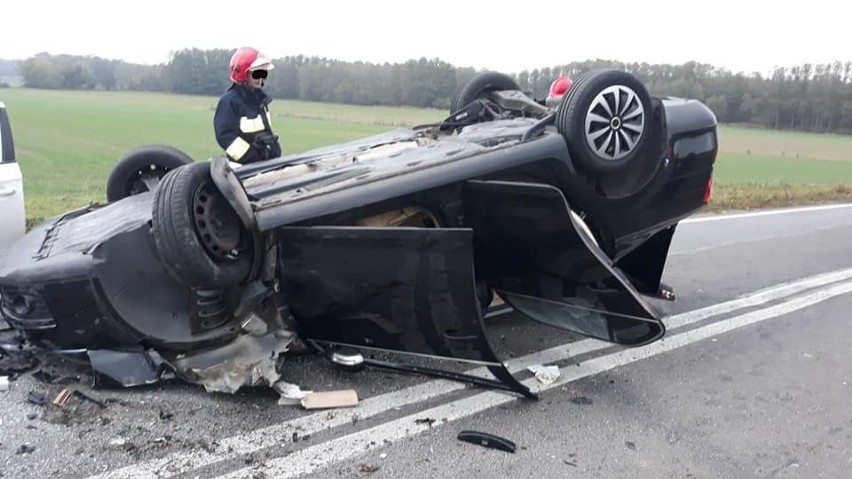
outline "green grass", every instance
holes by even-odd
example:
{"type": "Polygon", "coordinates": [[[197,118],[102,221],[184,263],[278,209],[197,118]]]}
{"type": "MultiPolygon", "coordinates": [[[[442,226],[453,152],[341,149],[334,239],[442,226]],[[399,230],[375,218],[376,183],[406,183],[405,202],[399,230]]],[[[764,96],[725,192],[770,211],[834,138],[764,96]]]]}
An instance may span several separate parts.
{"type": "Polygon", "coordinates": [[[715,169],[715,187],[709,210],[714,211],[790,206],[816,203],[852,201],[852,136],[795,132],[772,131],[723,125],[719,127],[720,150],[715,169]]]}
{"type": "Polygon", "coordinates": [[[706,210],[716,212],[735,210],[768,208],[839,202],[852,202],[852,183],[814,184],[766,183],[747,183],[717,184],[714,188],[712,199],[706,210]]]}
{"type": "Polygon", "coordinates": [[[804,160],[798,160],[784,157],[764,155],[751,155],[722,151],[718,156],[715,171],[715,180],[721,184],[775,183],[802,184],[818,185],[836,183],[852,183],[852,161],[804,160]]]}
{"type": "MultiPolygon", "coordinates": [[[[25,197],[28,218],[33,222],[89,203],[105,201],[105,182],[114,163],[130,150],[140,145],[156,143],[172,145],[185,151],[196,159],[206,159],[221,152],[213,137],[212,114],[217,98],[140,93],[41,91],[18,89],[3,89],[0,99],[6,103],[13,129],[19,161],[25,177],[25,197]]],[[[344,112],[352,121],[309,120],[283,116],[278,113],[296,111],[305,115],[313,113],[304,103],[298,104],[291,110],[286,102],[273,102],[273,125],[281,137],[282,145],[286,153],[294,153],[316,147],[350,140],[386,130],[390,127],[354,121],[368,119],[369,110],[344,112]]],[[[400,121],[416,117],[418,113],[401,111],[400,121]]],[[[394,118],[387,111],[384,118],[394,118]]]]}
{"type": "Polygon", "coordinates": [[[724,125],[719,127],[720,151],[727,153],[738,153],[794,160],[807,160],[811,159],[835,161],[852,161],[852,136],[846,135],[822,134],[815,133],[768,130],[746,127],[724,125]]]}
{"type": "MultiPolygon", "coordinates": [[[[12,123],[20,163],[25,176],[25,192],[28,216],[31,222],[91,203],[105,201],[105,181],[114,163],[134,147],[153,143],[168,144],[184,150],[196,159],[206,159],[221,152],[213,137],[212,118],[217,98],[213,97],[126,92],[73,92],[10,88],[0,90],[0,100],[6,103],[12,123]]],[[[852,183],[852,136],[782,132],[724,125],[719,127],[720,149],[716,171],[716,187],[710,209],[722,209],[773,206],[821,201],[849,200],[852,183]]],[[[447,114],[443,110],[345,105],[276,100],[272,105],[273,126],[281,137],[285,153],[296,153],[312,148],[350,140],[394,128],[438,121],[447,114]]]]}

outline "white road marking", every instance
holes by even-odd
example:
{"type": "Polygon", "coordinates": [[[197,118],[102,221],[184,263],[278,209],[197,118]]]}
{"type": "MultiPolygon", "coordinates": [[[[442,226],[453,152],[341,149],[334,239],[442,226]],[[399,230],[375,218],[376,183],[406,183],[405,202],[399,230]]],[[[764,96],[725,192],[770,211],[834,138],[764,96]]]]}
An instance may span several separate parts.
{"type": "MultiPolygon", "coordinates": [[[[395,420],[298,451],[284,457],[268,460],[262,465],[241,469],[219,477],[226,479],[247,477],[260,472],[266,473],[268,477],[288,478],[311,473],[330,465],[359,455],[373,448],[382,447],[402,439],[487,410],[519,399],[516,395],[497,392],[487,392],[478,394],[395,420]],[[431,425],[415,423],[416,419],[424,417],[435,418],[436,422],[431,425]]],[[[541,385],[533,377],[523,382],[532,388],[541,392],[590,376],[654,356],[709,338],[769,319],[780,317],[840,295],[852,292],[852,282],[847,282],[769,307],[713,323],[639,348],[623,350],[612,354],[595,358],[582,363],[578,366],[572,365],[561,369],[563,379],[549,385],[541,385]]]]}
{"type": "MultiPolygon", "coordinates": [[[[801,229],[795,233],[785,234],[774,234],[768,233],[764,236],[755,237],[747,240],[739,239],[732,241],[721,241],[711,245],[700,247],[693,247],[678,251],[673,248],[669,253],[668,257],[685,256],[689,256],[705,252],[734,246],[747,245],[771,241],[778,241],[793,238],[801,237],[802,235],[825,234],[825,232],[841,228],[849,228],[849,223],[827,225],[817,228],[801,229]]],[[[677,245],[678,249],[681,246],[677,245]]]]}
{"type": "MultiPolygon", "coordinates": [[[[422,384],[365,399],[354,409],[337,411],[333,418],[329,418],[326,412],[316,413],[242,434],[218,440],[218,446],[213,453],[202,449],[175,453],[160,458],[138,463],[104,473],[92,478],[105,479],[118,479],[152,477],[169,477],[281,444],[281,437],[291,437],[294,431],[301,435],[311,435],[362,419],[367,419],[397,408],[408,406],[464,389],[465,384],[441,380],[431,380],[422,384]]],[[[735,299],[664,318],[669,331],[713,317],[777,300],[817,287],[852,278],[852,268],[820,274],[759,290],[735,299]]],[[[612,347],[610,343],[589,339],[559,346],[508,361],[507,365],[512,372],[520,371],[533,364],[546,364],[612,347]]],[[[467,373],[488,376],[485,368],[477,368],[467,373]]]]}
{"type": "Polygon", "coordinates": [[[811,212],[838,209],[852,208],[852,204],[833,204],[829,205],[823,205],[807,207],[803,207],[776,209],[744,213],[711,215],[694,217],[681,220],[680,224],[699,223],[713,221],[748,218],[806,212],[811,212]]]}

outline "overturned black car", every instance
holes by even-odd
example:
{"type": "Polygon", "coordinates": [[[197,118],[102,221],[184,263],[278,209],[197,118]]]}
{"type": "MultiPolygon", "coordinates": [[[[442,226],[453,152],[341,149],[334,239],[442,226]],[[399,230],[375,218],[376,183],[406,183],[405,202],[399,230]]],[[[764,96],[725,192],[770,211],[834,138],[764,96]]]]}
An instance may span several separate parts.
{"type": "Polygon", "coordinates": [[[433,370],[415,370],[531,395],[494,354],[483,331],[483,315],[498,301],[540,322],[621,345],[643,345],[664,336],[662,317],[646,299],[670,293],[660,281],[676,224],[708,203],[717,148],[716,119],[706,106],[695,100],[652,97],[635,77],[621,70],[596,70],[579,77],[555,109],[523,93],[511,77],[493,72],[480,73],[456,93],[449,116],[439,123],[392,131],[357,141],[237,167],[222,157],[194,163],[165,148],[142,149],[120,167],[120,179],[112,181],[110,202],[70,212],[35,227],[0,259],[0,310],[4,319],[39,347],[89,361],[94,370],[126,386],[156,382],[167,372],[219,392],[277,380],[276,361],[297,339],[341,362],[363,363],[363,355],[333,355],[342,346],[485,363],[497,381],[433,370]]]}

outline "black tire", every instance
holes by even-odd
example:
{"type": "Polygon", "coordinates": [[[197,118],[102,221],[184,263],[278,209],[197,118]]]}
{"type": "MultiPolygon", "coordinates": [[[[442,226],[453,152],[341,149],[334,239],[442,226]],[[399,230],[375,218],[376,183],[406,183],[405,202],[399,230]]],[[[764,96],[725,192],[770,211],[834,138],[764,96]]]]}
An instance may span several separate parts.
{"type": "Polygon", "coordinates": [[[119,160],[113,168],[108,179],[106,188],[107,200],[111,203],[130,196],[150,190],[141,178],[143,173],[151,172],[161,181],[164,175],[174,169],[193,162],[192,158],[185,153],[173,147],[162,145],[148,145],[134,149],[119,160]]]}
{"type": "Polygon", "coordinates": [[[497,72],[483,72],[474,76],[470,81],[458,88],[451,103],[450,114],[454,113],[487,93],[492,91],[511,90],[519,90],[520,88],[516,81],[511,77],[505,74],[497,72]]]}
{"type": "Polygon", "coordinates": [[[252,265],[250,233],[244,229],[236,213],[216,188],[211,176],[209,162],[198,162],[174,170],[165,175],[155,193],[152,212],[152,233],[158,254],[164,265],[176,279],[188,286],[200,288],[214,288],[231,286],[239,283],[249,274],[252,265]],[[239,254],[228,256],[223,248],[216,246],[222,243],[221,237],[229,237],[239,254]],[[205,217],[215,221],[202,221],[205,217]]]}
{"type": "Polygon", "coordinates": [[[589,71],[576,81],[557,109],[555,125],[566,141],[570,152],[578,168],[592,174],[607,174],[620,173],[636,168],[641,168],[647,158],[647,145],[653,136],[653,107],[649,93],[641,81],[627,71],[614,69],[589,71]],[[590,122],[589,131],[586,124],[588,118],[590,122]],[[597,121],[598,117],[610,122],[597,121]],[[616,111],[616,96],[618,102],[616,111]]]}

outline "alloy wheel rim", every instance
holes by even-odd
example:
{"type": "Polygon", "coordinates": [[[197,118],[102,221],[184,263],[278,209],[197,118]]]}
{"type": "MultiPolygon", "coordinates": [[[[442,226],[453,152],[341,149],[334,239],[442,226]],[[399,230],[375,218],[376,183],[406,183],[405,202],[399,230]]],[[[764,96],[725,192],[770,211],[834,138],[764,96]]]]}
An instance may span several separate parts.
{"type": "Polygon", "coordinates": [[[613,85],[603,90],[595,96],[588,109],[586,114],[584,133],[588,145],[598,156],[611,161],[618,160],[628,155],[635,150],[645,130],[645,108],[636,92],[632,89],[623,85],[613,85]]]}

